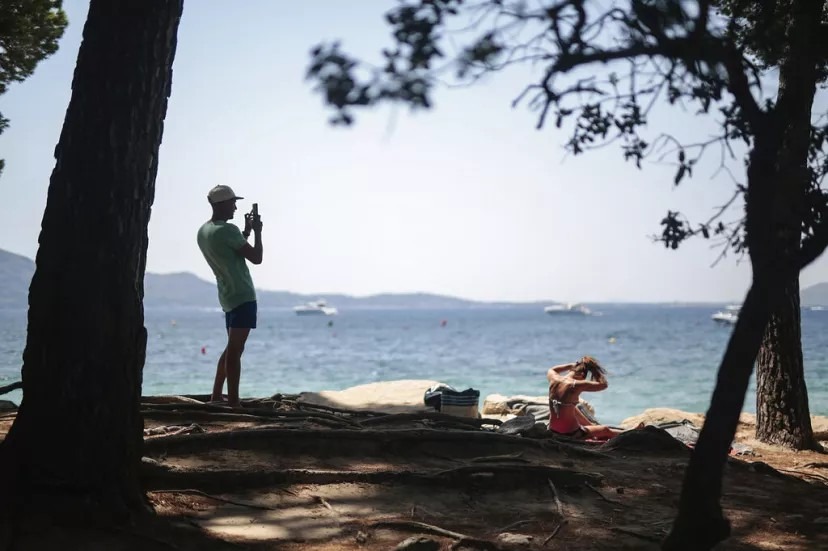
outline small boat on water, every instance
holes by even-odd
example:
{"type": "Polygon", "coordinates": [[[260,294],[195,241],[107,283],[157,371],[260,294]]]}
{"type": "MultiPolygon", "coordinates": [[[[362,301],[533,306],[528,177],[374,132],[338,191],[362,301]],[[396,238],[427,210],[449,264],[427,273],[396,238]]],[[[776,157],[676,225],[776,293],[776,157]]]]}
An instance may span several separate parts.
{"type": "Polygon", "coordinates": [[[296,314],[301,316],[314,315],[321,315],[330,316],[339,314],[337,308],[328,306],[324,299],[319,299],[319,300],[307,303],[303,305],[295,306],[293,309],[296,314]]]}
{"type": "Polygon", "coordinates": [[[571,314],[580,315],[590,315],[591,311],[586,306],[576,303],[556,303],[544,308],[544,313],[551,315],[571,314]]]}
{"type": "Polygon", "coordinates": [[[711,318],[715,322],[727,325],[732,325],[737,322],[740,310],[740,305],[727,305],[725,309],[717,312],[712,315],[711,318]]]}

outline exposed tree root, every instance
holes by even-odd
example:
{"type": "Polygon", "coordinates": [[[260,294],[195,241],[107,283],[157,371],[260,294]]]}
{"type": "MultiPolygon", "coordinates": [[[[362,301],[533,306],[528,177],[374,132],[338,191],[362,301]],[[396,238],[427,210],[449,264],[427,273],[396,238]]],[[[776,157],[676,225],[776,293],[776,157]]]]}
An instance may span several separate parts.
{"type": "Polygon", "coordinates": [[[322,452],[334,446],[337,453],[347,452],[353,455],[367,455],[373,453],[408,453],[414,447],[426,449],[433,443],[452,443],[465,452],[472,453],[483,451],[505,451],[530,448],[542,450],[551,450],[577,457],[606,458],[610,456],[576,444],[563,443],[552,440],[537,440],[482,431],[452,431],[425,429],[372,430],[322,430],[266,428],[262,429],[246,429],[200,434],[172,436],[145,441],[145,455],[151,455],[194,453],[218,448],[233,449],[279,449],[287,454],[297,454],[307,451],[322,452]]]}
{"type": "Polygon", "coordinates": [[[298,410],[309,411],[327,411],[327,412],[361,416],[366,417],[372,417],[376,416],[380,417],[388,415],[387,413],[360,409],[349,409],[332,406],[302,402],[294,400],[282,400],[283,405],[294,407],[298,410]]]}
{"type": "Polygon", "coordinates": [[[300,418],[304,419],[321,418],[337,422],[342,426],[347,426],[360,427],[357,422],[347,417],[319,412],[313,412],[287,411],[274,409],[262,408],[234,408],[209,404],[198,404],[185,403],[181,404],[156,404],[152,405],[152,410],[159,411],[178,411],[182,412],[205,411],[213,413],[234,414],[241,414],[258,417],[269,418],[300,418]]]}
{"type": "Polygon", "coordinates": [[[375,529],[380,529],[384,528],[411,532],[428,534],[438,536],[446,537],[458,540],[469,538],[469,536],[456,532],[444,529],[440,527],[415,521],[387,520],[370,523],[369,527],[375,529]]]}
{"type": "Polygon", "coordinates": [[[547,479],[548,484],[552,492],[556,508],[557,513],[562,520],[564,517],[562,503],[559,498],[559,496],[556,487],[551,479],[547,479]]]}
{"type": "Polygon", "coordinates": [[[494,531],[497,533],[502,533],[512,529],[517,528],[524,525],[532,523],[539,522],[538,520],[532,519],[523,520],[517,521],[496,530],[494,531]]]}
{"type": "Polygon", "coordinates": [[[0,387],[0,395],[3,395],[18,389],[21,389],[23,386],[22,380],[8,385],[0,387]]]}
{"type": "Polygon", "coordinates": [[[528,478],[541,478],[547,476],[567,485],[572,485],[578,481],[583,481],[586,485],[590,480],[600,484],[604,477],[597,473],[591,473],[576,471],[565,468],[531,464],[477,464],[462,466],[437,472],[429,476],[445,478],[455,478],[472,477],[476,475],[487,474],[502,476],[510,474],[528,478]]]}
{"type": "Polygon", "coordinates": [[[490,456],[486,456],[476,457],[468,459],[469,462],[488,462],[511,461],[528,462],[528,460],[522,458],[522,452],[517,452],[519,453],[490,456]]]}
{"type": "Polygon", "coordinates": [[[433,525],[414,521],[406,521],[389,520],[385,521],[377,521],[367,526],[373,529],[388,529],[419,533],[450,538],[456,540],[450,547],[451,550],[460,549],[478,549],[486,551],[501,551],[503,548],[490,541],[469,536],[433,525]]]}
{"type": "Polygon", "coordinates": [[[463,417],[454,416],[438,412],[424,412],[422,413],[411,413],[391,414],[373,417],[360,421],[359,424],[363,426],[371,426],[383,424],[389,424],[412,421],[427,420],[442,421],[450,424],[467,425],[479,428],[485,425],[492,425],[497,426],[501,424],[500,420],[494,419],[463,417]]]}
{"type": "Polygon", "coordinates": [[[465,487],[483,484],[501,487],[512,487],[519,482],[555,479],[560,485],[576,487],[588,481],[600,483],[602,475],[539,465],[506,465],[466,466],[444,471],[414,471],[392,470],[370,471],[343,471],[298,469],[189,471],[163,468],[156,465],[142,464],[144,487],[151,489],[164,489],[176,485],[208,491],[222,491],[228,487],[239,488],[252,488],[275,485],[360,483],[379,484],[389,483],[465,487]]]}
{"type": "Polygon", "coordinates": [[[623,505],[623,503],[619,501],[606,497],[602,492],[586,481],[585,486],[598,495],[602,500],[614,505],[623,505]]]}
{"type": "Polygon", "coordinates": [[[161,489],[151,490],[147,493],[166,494],[188,494],[199,495],[212,500],[248,508],[262,510],[276,510],[275,508],[251,503],[238,501],[220,497],[212,494],[207,493],[197,489],[189,489],[161,489]]]}
{"type": "Polygon", "coordinates": [[[543,540],[542,546],[546,546],[549,542],[551,540],[557,535],[562,528],[568,521],[564,520],[562,520],[555,528],[552,532],[548,537],[543,540]]]}

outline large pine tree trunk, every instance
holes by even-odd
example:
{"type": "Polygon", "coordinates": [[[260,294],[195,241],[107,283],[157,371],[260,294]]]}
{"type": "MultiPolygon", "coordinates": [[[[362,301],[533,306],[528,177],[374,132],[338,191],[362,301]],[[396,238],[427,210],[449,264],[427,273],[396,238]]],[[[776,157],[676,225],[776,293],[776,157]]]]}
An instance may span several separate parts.
{"type": "Polygon", "coordinates": [[[756,402],[757,420],[756,435],[759,440],[798,449],[813,448],[815,444],[810,418],[807,392],[804,376],[801,343],[801,314],[798,277],[785,286],[783,299],[769,321],[759,354],[757,373],[757,398],[756,402]]]}
{"type": "MultiPolygon", "coordinates": [[[[818,59],[812,44],[823,36],[820,25],[823,8],[822,0],[799,0],[791,4],[792,19],[786,34],[789,47],[779,66],[779,94],[771,123],[774,133],[779,135],[776,193],[769,218],[765,220],[762,231],[770,231],[766,237],[750,245],[753,261],[771,255],[783,255],[789,258],[797,258],[800,252],[802,224],[806,208],[805,197],[810,181],[810,175],[807,166],[812,127],[812,107],[816,90],[818,59]]],[[[757,438],[765,442],[784,445],[797,449],[812,448],[818,446],[813,437],[804,378],[801,344],[801,316],[799,296],[799,273],[789,275],[783,284],[783,297],[772,311],[758,358],[757,373],[757,438]]]]}
{"type": "MultiPolygon", "coordinates": [[[[810,116],[816,87],[817,67],[813,45],[820,35],[822,2],[814,0],[794,0],[791,4],[791,24],[787,30],[788,52],[780,68],[780,86],[776,107],[754,128],[755,138],[748,168],[748,190],[746,198],[746,240],[753,270],[753,281],[719,369],[716,385],[700,436],[685,474],[677,517],[670,534],[663,544],[664,550],[708,550],[729,536],[730,525],[723,515],[720,503],[724,467],[744,401],[749,379],[763,342],[770,331],[781,331],[781,324],[798,321],[798,297],[796,314],[792,312],[792,295],[798,293],[797,281],[802,260],[800,248],[803,195],[808,176],[806,167],[811,125],[810,116]]],[[[780,339],[778,353],[790,355],[791,341],[780,339]]],[[[757,393],[759,405],[777,398],[773,395],[757,393]]],[[[791,367],[782,363],[781,370],[789,374],[791,367]]],[[[787,391],[796,392],[784,381],[787,391]]]]}
{"type": "Polygon", "coordinates": [[[97,511],[97,520],[123,518],[147,508],[138,477],[142,444],[142,422],[139,407],[146,340],[142,302],[148,225],[153,198],[159,150],[170,89],[177,31],[183,0],[91,0],[63,129],[55,151],[56,165],[52,173],[29,297],[28,334],[23,360],[23,399],[16,420],[0,450],[3,503],[14,514],[61,503],[67,513],[97,511]]]}

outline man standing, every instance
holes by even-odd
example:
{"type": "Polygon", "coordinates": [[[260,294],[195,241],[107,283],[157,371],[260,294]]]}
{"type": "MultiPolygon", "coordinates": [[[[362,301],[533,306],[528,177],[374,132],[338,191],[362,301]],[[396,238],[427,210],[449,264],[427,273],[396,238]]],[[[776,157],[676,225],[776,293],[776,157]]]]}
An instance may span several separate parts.
{"type": "Polygon", "coordinates": [[[197,235],[198,245],[216,278],[220,305],[224,311],[228,338],[227,344],[218,361],[211,401],[221,401],[225,378],[227,382],[228,406],[240,408],[239,387],[242,355],[250,330],[256,328],[257,308],[255,289],[245,259],[258,266],[262,261],[261,221],[255,208],[250,214],[245,214],[245,226],[243,234],[234,224],[227,222],[233,218],[236,210],[236,201],[240,199],[228,185],[218,185],[209,191],[207,197],[213,211],[212,218],[201,226],[197,235]],[[246,241],[252,229],[255,237],[253,247],[246,241]]]}

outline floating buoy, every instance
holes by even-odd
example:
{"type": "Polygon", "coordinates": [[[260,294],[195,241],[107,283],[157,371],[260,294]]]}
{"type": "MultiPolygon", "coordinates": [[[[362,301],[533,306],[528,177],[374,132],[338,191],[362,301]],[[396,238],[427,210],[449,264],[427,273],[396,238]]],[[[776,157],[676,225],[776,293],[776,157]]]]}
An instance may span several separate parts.
{"type": "Polygon", "coordinates": [[[609,343],[612,344],[616,342],[616,338],[614,337],[610,337],[608,340],[609,343]]]}
{"type": "Polygon", "coordinates": [[[203,355],[207,354],[206,353],[206,346],[202,346],[201,349],[202,356],[203,355]]]}
{"type": "Polygon", "coordinates": [[[441,321],[440,325],[441,327],[445,327],[447,324],[447,319],[446,321],[445,319],[441,321]]]}
{"type": "Polygon", "coordinates": [[[171,323],[170,321],[171,326],[176,326],[177,324],[176,320],[171,320],[171,323]]]}

